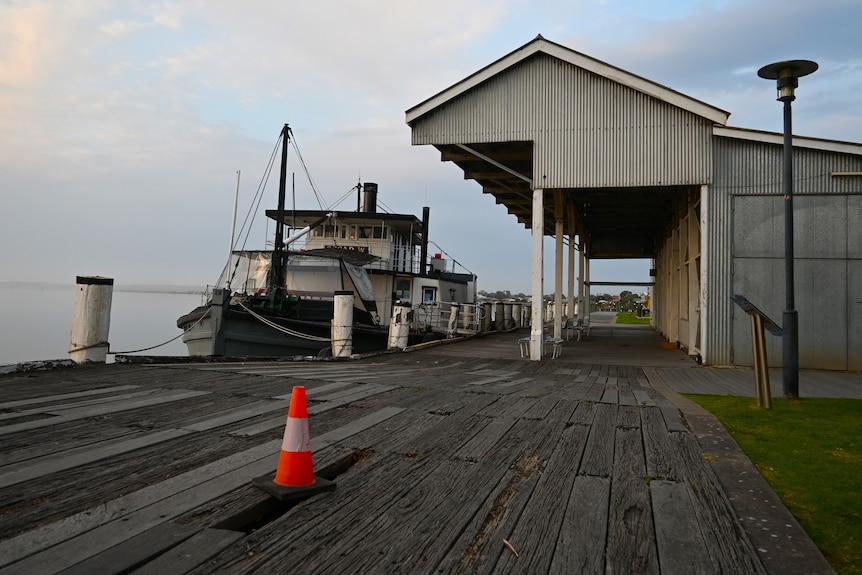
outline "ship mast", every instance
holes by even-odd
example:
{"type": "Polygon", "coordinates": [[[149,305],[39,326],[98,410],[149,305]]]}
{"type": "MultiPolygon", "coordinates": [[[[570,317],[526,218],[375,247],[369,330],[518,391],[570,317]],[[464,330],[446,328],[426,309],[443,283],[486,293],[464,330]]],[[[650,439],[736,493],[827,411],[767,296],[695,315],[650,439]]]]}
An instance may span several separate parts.
{"type": "Polygon", "coordinates": [[[288,148],[290,130],[289,125],[285,124],[281,133],[282,145],[282,150],[277,210],[278,214],[275,231],[275,242],[272,257],[272,264],[269,288],[283,289],[285,284],[286,253],[284,247],[284,231],[286,184],[288,148]]]}

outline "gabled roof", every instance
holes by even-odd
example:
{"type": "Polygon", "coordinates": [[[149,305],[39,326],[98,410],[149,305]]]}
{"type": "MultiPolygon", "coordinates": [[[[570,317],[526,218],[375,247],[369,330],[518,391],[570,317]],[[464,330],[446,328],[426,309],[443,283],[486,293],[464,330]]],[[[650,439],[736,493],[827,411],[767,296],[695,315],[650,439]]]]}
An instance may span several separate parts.
{"type": "Polygon", "coordinates": [[[406,123],[410,124],[425,114],[484,82],[503,71],[516,65],[538,53],[543,53],[653,97],[722,125],[726,123],[730,113],[666,87],[548,40],[539,35],[535,39],[478,71],[452,86],[406,111],[406,123]]]}

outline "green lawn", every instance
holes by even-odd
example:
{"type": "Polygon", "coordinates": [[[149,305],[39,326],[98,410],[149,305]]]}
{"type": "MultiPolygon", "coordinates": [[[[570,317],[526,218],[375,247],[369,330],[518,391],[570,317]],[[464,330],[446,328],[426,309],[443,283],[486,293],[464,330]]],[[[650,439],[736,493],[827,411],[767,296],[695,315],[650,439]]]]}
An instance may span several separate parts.
{"type": "Polygon", "coordinates": [[[629,324],[650,325],[650,316],[642,317],[638,317],[635,312],[618,312],[616,315],[616,324],[629,324]]]}
{"type": "Polygon", "coordinates": [[[716,416],[756,466],[839,574],[862,574],[862,400],[806,398],[798,400],[773,399],[773,410],[757,408],[753,398],[686,394],[688,398],[698,403],[716,416]]]}

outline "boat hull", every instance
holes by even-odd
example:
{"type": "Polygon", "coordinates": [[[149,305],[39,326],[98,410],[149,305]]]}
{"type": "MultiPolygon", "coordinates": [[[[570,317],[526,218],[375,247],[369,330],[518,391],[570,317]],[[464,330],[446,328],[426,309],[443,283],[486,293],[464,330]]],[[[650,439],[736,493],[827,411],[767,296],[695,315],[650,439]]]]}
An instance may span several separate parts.
{"type": "MultiPolygon", "coordinates": [[[[320,355],[330,347],[331,326],[329,322],[318,322],[293,320],[271,315],[264,317],[280,327],[308,337],[285,333],[263,323],[243,309],[233,306],[202,306],[177,319],[177,326],[184,330],[183,339],[191,356],[264,357],[283,357],[320,355]]],[[[353,353],[363,353],[387,349],[388,330],[374,326],[355,326],[353,334],[353,353]]]]}

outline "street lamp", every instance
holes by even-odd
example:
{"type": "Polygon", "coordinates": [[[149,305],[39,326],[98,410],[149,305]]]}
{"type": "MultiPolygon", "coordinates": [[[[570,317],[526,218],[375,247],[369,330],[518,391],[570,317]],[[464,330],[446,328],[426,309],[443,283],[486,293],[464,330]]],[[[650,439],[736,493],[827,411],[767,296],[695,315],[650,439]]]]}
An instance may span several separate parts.
{"type": "Polygon", "coordinates": [[[758,76],[765,79],[777,80],[778,100],[784,102],[783,177],[785,216],[785,253],[786,307],[783,313],[783,393],[786,398],[798,398],[799,345],[798,330],[798,316],[795,307],[794,283],[793,224],[792,197],[793,193],[792,139],[792,118],[791,103],[795,98],[794,90],[798,85],[798,78],[811,74],[818,69],[818,63],[806,60],[791,60],[774,63],[763,67],[758,72],[758,76]]]}

